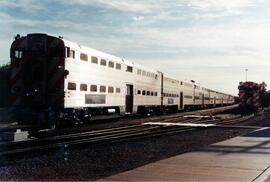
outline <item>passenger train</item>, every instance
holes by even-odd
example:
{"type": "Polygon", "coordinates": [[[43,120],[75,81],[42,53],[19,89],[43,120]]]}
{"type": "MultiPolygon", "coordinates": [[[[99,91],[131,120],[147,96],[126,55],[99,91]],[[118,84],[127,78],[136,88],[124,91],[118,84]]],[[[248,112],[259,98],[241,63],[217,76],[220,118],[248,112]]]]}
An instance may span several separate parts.
{"type": "Polygon", "coordinates": [[[199,85],[192,81],[184,81],[168,77],[165,73],[145,67],[122,58],[118,57],[66,40],[62,37],[56,37],[40,33],[33,33],[26,36],[17,35],[11,46],[10,52],[11,62],[11,73],[10,84],[11,92],[10,103],[16,114],[17,120],[22,122],[35,123],[47,127],[52,127],[59,121],[67,123],[77,121],[87,121],[96,116],[101,116],[113,114],[121,115],[128,114],[147,114],[169,112],[174,112],[180,110],[186,110],[221,106],[234,103],[234,97],[199,85]]]}

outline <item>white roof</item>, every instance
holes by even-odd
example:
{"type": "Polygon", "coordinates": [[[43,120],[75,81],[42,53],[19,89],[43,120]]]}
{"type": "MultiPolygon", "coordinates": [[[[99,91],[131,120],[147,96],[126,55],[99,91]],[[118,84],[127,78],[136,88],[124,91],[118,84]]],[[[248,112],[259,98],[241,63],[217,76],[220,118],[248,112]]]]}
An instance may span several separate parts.
{"type": "Polygon", "coordinates": [[[136,68],[151,72],[157,74],[158,74],[158,71],[153,69],[148,68],[130,61],[123,58],[117,57],[95,49],[72,42],[65,39],[62,39],[64,42],[66,46],[70,47],[75,50],[78,51],[85,53],[102,58],[116,62],[120,63],[124,64],[123,63],[129,66],[136,67],[136,68]]]}

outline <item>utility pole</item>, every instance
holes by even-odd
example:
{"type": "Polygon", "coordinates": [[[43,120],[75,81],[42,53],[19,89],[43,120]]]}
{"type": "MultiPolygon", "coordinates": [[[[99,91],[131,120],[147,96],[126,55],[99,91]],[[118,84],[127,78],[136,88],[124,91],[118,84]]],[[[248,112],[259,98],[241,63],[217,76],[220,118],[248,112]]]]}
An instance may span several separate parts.
{"type": "Polygon", "coordinates": [[[247,83],[247,75],[248,69],[245,69],[245,79],[247,83]]]}

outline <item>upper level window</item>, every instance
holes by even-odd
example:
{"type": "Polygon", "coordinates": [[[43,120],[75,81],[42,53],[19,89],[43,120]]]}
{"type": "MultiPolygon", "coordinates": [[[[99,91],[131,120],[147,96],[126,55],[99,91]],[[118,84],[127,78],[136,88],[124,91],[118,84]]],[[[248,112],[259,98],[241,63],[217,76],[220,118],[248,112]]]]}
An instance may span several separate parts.
{"type": "Polygon", "coordinates": [[[121,64],[120,63],[116,63],[116,69],[122,70],[121,69],[121,64]]]}
{"type": "Polygon", "coordinates": [[[146,75],[146,71],[142,71],[142,75],[145,76],[146,75]]]}
{"type": "Polygon", "coordinates": [[[106,60],[105,59],[101,59],[100,64],[100,65],[105,66],[106,66],[106,60]]]}
{"type": "Polygon", "coordinates": [[[146,93],[146,91],[144,89],[142,92],[142,95],[145,95],[146,93]]]}
{"type": "Polygon", "coordinates": [[[129,72],[133,72],[133,67],[129,66],[128,65],[126,71],[129,72]]]}
{"type": "Polygon", "coordinates": [[[87,91],[87,84],[80,84],[80,91],[87,91]]]}
{"type": "Polygon", "coordinates": [[[114,93],[114,88],[112,87],[108,87],[108,93],[114,93]]]}
{"type": "Polygon", "coordinates": [[[100,92],[101,92],[105,93],[106,91],[106,86],[100,86],[100,92]]]}
{"type": "Polygon", "coordinates": [[[70,49],[69,47],[65,47],[65,54],[68,59],[68,57],[75,58],[75,51],[70,49]]]}
{"type": "Polygon", "coordinates": [[[141,90],[137,90],[137,95],[141,95],[141,90]]]}
{"type": "Polygon", "coordinates": [[[110,61],[109,60],[108,66],[112,68],[114,68],[114,62],[110,61]]]}
{"type": "Polygon", "coordinates": [[[75,58],[75,52],[76,51],[72,50],[70,52],[70,57],[75,58]]]}
{"type": "Polygon", "coordinates": [[[121,91],[121,89],[120,88],[116,88],[116,93],[120,93],[121,91]]]}
{"type": "Polygon", "coordinates": [[[91,63],[97,64],[98,62],[98,58],[93,56],[91,58],[91,63]]]}
{"type": "Polygon", "coordinates": [[[97,85],[91,85],[90,87],[90,91],[93,92],[97,92],[97,85]]]}
{"type": "Polygon", "coordinates": [[[80,60],[87,61],[88,61],[88,57],[87,54],[81,53],[80,56],[80,60]]]}
{"type": "Polygon", "coordinates": [[[76,83],[70,82],[68,84],[68,90],[76,90],[76,83]]]}

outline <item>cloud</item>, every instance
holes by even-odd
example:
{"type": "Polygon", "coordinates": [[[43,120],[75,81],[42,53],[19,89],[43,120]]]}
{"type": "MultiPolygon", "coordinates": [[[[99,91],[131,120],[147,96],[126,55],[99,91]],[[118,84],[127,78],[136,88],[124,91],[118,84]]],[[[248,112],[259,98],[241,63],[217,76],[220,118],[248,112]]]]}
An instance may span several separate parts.
{"type": "Polygon", "coordinates": [[[10,8],[12,9],[17,8],[25,12],[32,13],[42,10],[45,10],[44,5],[43,7],[39,0],[2,0],[0,2],[0,9],[3,8],[10,8]]]}
{"type": "Polygon", "coordinates": [[[232,12],[242,8],[248,7],[252,5],[255,1],[253,0],[227,0],[229,1],[221,0],[191,0],[189,3],[190,6],[195,9],[206,11],[224,11],[232,12]]]}
{"type": "Polygon", "coordinates": [[[140,21],[144,20],[144,16],[136,16],[132,18],[134,19],[132,20],[136,21],[140,21]]]}
{"type": "Polygon", "coordinates": [[[67,2],[72,4],[87,5],[103,7],[104,9],[104,6],[108,8],[114,9],[119,11],[134,12],[148,13],[157,5],[152,5],[157,3],[152,3],[155,1],[144,1],[128,0],[130,1],[124,0],[83,0],[73,0],[75,1],[67,2]]]}

